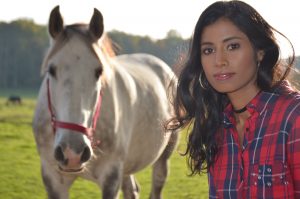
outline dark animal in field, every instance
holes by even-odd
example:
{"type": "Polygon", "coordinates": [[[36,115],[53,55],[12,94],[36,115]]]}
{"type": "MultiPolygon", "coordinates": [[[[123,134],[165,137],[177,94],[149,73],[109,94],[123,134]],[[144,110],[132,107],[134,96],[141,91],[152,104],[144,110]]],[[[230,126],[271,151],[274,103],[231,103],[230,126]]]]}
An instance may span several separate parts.
{"type": "Polygon", "coordinates": [[[6,105],[14,104],[21,105],[22,104],[22,100],[20,96],[14,95],[10,95],[12,96],[9,96],[7,100],[6,105]]]}

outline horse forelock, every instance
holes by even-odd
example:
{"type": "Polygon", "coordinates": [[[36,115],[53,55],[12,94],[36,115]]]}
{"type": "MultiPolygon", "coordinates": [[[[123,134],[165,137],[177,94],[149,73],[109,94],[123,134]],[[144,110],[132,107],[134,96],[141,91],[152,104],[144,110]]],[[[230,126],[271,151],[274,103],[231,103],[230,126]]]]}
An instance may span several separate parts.
{"type": "Polygon", "coordinates": [[[74,25],[70,25],[66,26],[62,33],[54,40],[52,41],[52,45],[51,45],[45,58],[44,59],[42,66],[42,76],[46,72],[48,65],[48,61],[73,37],[77,37],[81,39],[86,45],[92,54],[94,54],[99,60],[101,56],[98,54],[102,53],[107,58],[115,56],[116,46],[113,45],[113,43],[107,35],[105,33],[96,43],[94,40],[88,29],[88,25],[84,24],[72,24],[74,25]]]}

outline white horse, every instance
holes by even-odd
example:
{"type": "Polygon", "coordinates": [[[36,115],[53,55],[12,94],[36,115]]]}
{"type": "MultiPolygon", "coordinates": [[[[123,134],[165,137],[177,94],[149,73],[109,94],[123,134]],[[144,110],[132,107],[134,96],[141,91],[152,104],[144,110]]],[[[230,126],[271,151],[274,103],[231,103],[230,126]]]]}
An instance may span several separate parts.
{"type": "Polygon", "coordinates": [[[41,161],[43,181],[50,199],[65,199],[69,197],[69,188],[78,176],[92,181],[98,184],[102,191],[102,199],[113,199],[118,198],[118,193],[121,188],[125,199],[138,198],[138,186],[133,174],[149,165],[153,164],[151,199],[159,199],[168,173],[168,159],[175,147],[178,137],[177,132],[165,132],[163,128],[163,122],[169,118],[173,112],[166,92],[169,85],[175,86],[174,75],[170,68],[161,60],[153,56],[145,54],[137,54],[117,56],[110,56],[108,52],[108,43],[104,34],[103,17],[96,8],[88,25],[79,24],[64,26],[58,5],[51,12],[49,22],[49,32],[52,39],[52,44],[42,66],[44,77],[38,97],[33,124],[34,133],[41,161]]]}

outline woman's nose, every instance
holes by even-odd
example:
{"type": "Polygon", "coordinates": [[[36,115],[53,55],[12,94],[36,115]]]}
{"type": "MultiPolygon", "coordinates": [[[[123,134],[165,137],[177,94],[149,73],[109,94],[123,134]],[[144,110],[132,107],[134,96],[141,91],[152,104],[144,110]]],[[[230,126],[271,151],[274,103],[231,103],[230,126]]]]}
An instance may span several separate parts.
{"type": "Polygon", "coordinates": [[[226,52],[222,51],[217,51],[216,54],[215,58],[216,66],[221,67],[223,67],[227,65],[228,64],[227,55],[226,57],[226,52]]]}

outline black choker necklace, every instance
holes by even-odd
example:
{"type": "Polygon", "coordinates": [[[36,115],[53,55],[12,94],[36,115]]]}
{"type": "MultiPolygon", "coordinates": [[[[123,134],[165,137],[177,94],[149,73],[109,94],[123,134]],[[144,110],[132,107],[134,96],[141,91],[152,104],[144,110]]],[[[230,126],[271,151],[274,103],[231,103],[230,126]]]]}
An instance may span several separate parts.
{"type": "Polygon", "coordinates": [[[235,110],[232,110],[236,113],[242,113],[246,111],[247,110],[246,106],[241,109],[235,110]]]}

